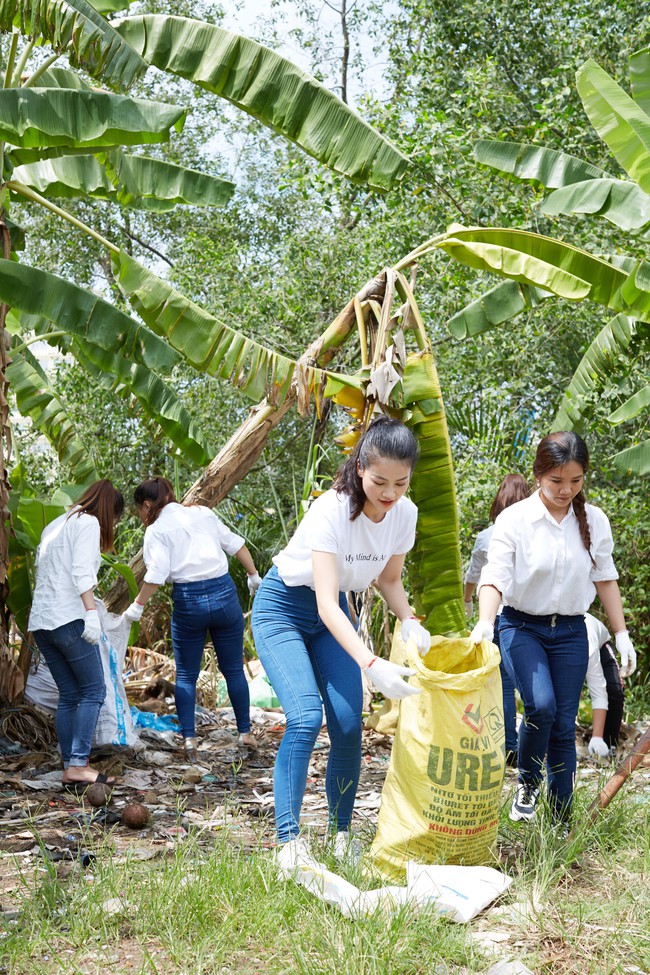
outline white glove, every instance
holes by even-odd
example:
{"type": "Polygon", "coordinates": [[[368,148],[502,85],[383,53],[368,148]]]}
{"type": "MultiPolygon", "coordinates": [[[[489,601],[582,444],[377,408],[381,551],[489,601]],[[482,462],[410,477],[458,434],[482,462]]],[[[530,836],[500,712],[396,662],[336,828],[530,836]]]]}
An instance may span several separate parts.
{"type": "Polygon", "coordinates": [[[415,617],[409,617],[401,621],[401,630],[402,640],[406,643],[412,638],[415,642],[421,656],[425,656],[429,650],[431,645],[431,636],[415,617]]]}
{"type": "Polygon", "coordinates": [[[87,610],[85,618],[85,626],[81,637],[90,644],[98,644],[100,639],[102,630],[98,612],[97,610],[87,610]]]}
{"type": "Polygon", "coordinates": [[[621,663],[620,674],[622,678],[628,677],[633,674],[636,668],[637,659],[636,654],[627,630],[623,630],[615,634],[615,638],[616,648],[620,656],[621,663]]]}
{"type": "Polygon", "coordinates": [[[375,688],[386,698],[396,700],[422,693],[419,688],[412,687],[405,683],[401,678],[415,675],[416,671],[407,667],[400,666],[382,658],[375,657],[364,670],[364,672],[375,688]]]}
{"type": "Polygon", "coordinates": [[[123,614],[123,619],[129,622],[137,622],[141,619],[144,609],[144,605],[135,600],[127,609],[123,614]]]}
{"type": "Polygon", "coordinates": [[[589,755],[596,755],[603,758],[609,756],[609,748],[602,737],[592,737],[589,742],[588,747],[588,751],[589,755]]]}
{"type": "Polygon", "coordinates": [[[261,585],[262,579],[256,571],[253,575],[248,575],[247,582],[248,587],[250,594],[254,596],[257,591],[261,585]]]}
{"type": "Polygon", "coordinates": [[[470,642],[473,644],[478,644],[485,640],[492,642],[494,637],[494,625],[486,620],[480,620],[473,629],[470,635],[470,642]]]}
{"type": "Polygon", "coordinates": [[[473,614],[473,600],[469,599],[464,601],[465,613],[468,620],[473,614]]]}

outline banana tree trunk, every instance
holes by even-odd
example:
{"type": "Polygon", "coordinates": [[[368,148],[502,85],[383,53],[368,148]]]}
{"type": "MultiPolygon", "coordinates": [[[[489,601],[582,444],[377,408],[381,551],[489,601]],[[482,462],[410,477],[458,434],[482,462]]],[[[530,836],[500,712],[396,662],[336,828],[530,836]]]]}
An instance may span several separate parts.
{"type": "MultiPolygon", "coordinates": [[[[308,366],[325,367],[332,359],[336,351],[356,325],[355,301],[375,300],[382,302],[386,286],[386,276],[382,273],[374,278],[351,300],[323,334],[314,341],[299,360],[294,379],[287,396],[281,403],[274,405],[265,400],[252,409],[249,416],[190,488],[182,499],[184,503],[200,503],[212,508],[225,498],[253,467],[263,451],[271,431],[298,400],[299,407],[303,401],[303,393],[300,380],[302,369],[308,366]]],[[[110,612],[122,612],[128,604],[129,596],[126,584],[120,577],[104,598],[110,612]]],[[[138,583],[142,580],[145,570],[141,550],[130,562],[138,583]]]]}
{"type": "MultiPolygon", "coordinates": [[[[0,307],[0,657],[6,657],[9,666],[2,669],[3,674],[13,673],[17,669],[9,653],[8,626],[7,627],[8,613],[6,608],[7,586],[7,576],[9,557],[9,510],[8,506],[10,489],[7,469],[11,451],[11,436],[9,423],[8,384],[5,371],[11,360],[8,351],[11,340],[5,328],[8,306],[3,303],[0,307]]],[[[2,239],[2,253],[6,260],[10,255],[10,233],[5,221],[5,210],[0,209],[0,235],[2,239]]],[[[5,688],[0,686],[0,695],[10,700],[9,694],[4,694],[5,688]]]]}

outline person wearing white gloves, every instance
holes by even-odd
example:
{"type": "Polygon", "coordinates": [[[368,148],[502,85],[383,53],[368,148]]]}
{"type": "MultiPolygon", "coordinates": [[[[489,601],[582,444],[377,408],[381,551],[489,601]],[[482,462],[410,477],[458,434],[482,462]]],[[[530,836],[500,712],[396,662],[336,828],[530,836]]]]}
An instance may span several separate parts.
{"type": "Polygon", "coordinates": [[[175,701],[187,759],[194,762],[199,757],[195,726],[196,689],[207,633],[211,636],[219,668],[225,680],[236,720],[240,744],[255,748],[257,743],[250,729],[250,694],[244,671],[243,645],[244,619],[234,583],[228,571],[228,555],[234,555],[247,572],[249,592],[254,596],[261,582],[251,555],[243,539],[228,528],[209,507],[198,505],[182,505],[176,501],[171,483],[164,476],[143,481],[135,490],[134,497],[137,513],[146,528],[143,549],[146,572],[139,594],[123,615],[126,620],[138,622],[148,600],[161,585],[171,580],[173,605],[171,628],[172,643],[176,667],[175,701]]]}
{"type": "MultiPolygon", "coordinates": [[[[624,695],[621,676],[611,644],[611,637],[604,624],[588,612],[585,616],[589,647],[589,660],[586,679],[592,706],[592,736],[588,745],[588,753],[602,758],[609,757],[617,745],[624,705],[624,695]]],[[[625,661],[625,677],[633,672],[636,665],[636,656],[632,648],[632,658],[625,661]]]]}
{"type": "MultiPolygon", "coordinates": [[[[502,510],[530,496],[530,488],[524,477],[517,473],[510,473],[503,479],[492,502],[489,513],[491,524],[477,535],[465,577],[464,596],[466,615],[471,618],[473,611],[473,593],[480,579],[481,571],[487,562],[489,543],[493,532],[494,522],[502,510]]],[[[517,714],[515,694],[515,688],[502,660],[500,666],[505,734],[506,762],[507,766],[516,766],[518,745],[516,718],[517,714]]],[[[493,642],[499,648],[499,632],[500,608],[495,620],[493,642]]]]}
{"type": "Polygon", "coordinates": [[[418,454],[417,440],[401,422],[380,416],[369,427],[348,459],[335,476],[332,487],[313,502],[287,546],[273,559],[274,565],[263,580],[252,610],[252,626],[257,652],[286,715],[286,728],[274,769],[276,829],[281,848],[278,857],[281,869],[290,870],[309,857],[299,831],[299,821],[311,754],[322,723],[324,705],[330,744],[326,781],[330,831],[334,834],[334,854],[345,854],[361,765],[362,670],[381,694],[396,700],[420,692],[404,682],[414,671],[375,656],[358,635],[348,613],[346,592],[361,592],[374,583],[400,622],[404,641],[413,640],[422,656],[430,649],[431,636],[415,617],[403,588],[402,573],[405,556],[414,544],[418,508],[405,496],[418,454]]]}
{"type": "Polygon", "coordinates": [[[63,767],[62,782],[69,787],[89,785],[96,781],[111,782],[88,763],[93,735],[106,691],[99,646],[101,627],[94,597],[102,551],[110,551],[114,544],[114,526],[124,511],[124,498],[110,481],[103,479],[92,484],[66,514],[62,514],[44,529],[36,555],[36,580],[28,626],[59,690],[56,724],[63,767]]]}
{"type": "Polygon", "coordinates": [[[573,432],[555,432],[541,439],[532,469],[539,489],[530,497],[504,510],[496,520],[479,586],[479,621],[470,635],[473,642],[492,638],[495,615],[501,602],[500,645],[503,661],[524,703],[524,716],[519,731],[519,784],[509,815],[513,821],[530,820],[534,817],[546,762],[548,794],[554,818],[564,825],[570,814],[576,765],[575,723],[588,660],[588,642],[584,615],[597,593],[615,633],[617,649],[629,662],[634,653],[626,627],[616,568],[612,559],[613,541],[608,519],[600,509],[586,503],[582,488],[590,457],[583,439],[573,432]]]}

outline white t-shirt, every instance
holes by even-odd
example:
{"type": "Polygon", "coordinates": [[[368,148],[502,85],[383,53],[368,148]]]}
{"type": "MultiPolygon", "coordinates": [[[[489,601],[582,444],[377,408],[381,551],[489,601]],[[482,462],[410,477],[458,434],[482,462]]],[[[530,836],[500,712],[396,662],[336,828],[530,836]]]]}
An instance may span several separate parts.
{"type": "Polygon", "coordinates": [[[228,573],[227,555],[235,555],[245,543],[243,538],[231,531],[210,508],[198,505],[185,506],[173,501],[165,506],[154,523],[145,530],[143,556],[146,567],[145,582],[161,585],[167,582],[190,582],[217,578],[228,573]]]}
{"type": "Polygon", "coordinates": [[[287,586],[308,586],[313,589],[312,551],[317,551],[337,554],[339,591],[361,591],[367,588],[381,573],[389,559],[394,555],[407,553],[414,545],[417,509],[414,503],[404,496],[385,515],[381,522],[374,522],[362,513],[353,521],[350,520],[350,498],[330,489],[313,502],[287,546],[273,559],[282,580],[287,586]]]}
{"type": "Polygon", "coordinates": [[[74,509],[59,516],[44,529],[36,554],[36,581],[28,626],[31,631],[41,629],[52,630],[74,620],[84,620],[86,612],[80,594],[93,589],[97,583],[97,572],[101,561],[99,521],[92,515],[85,513],[77,514],[74,509]]]}
{"type": "Polygon", "coordinates": [[[486,584],[494,585],[502,594],[503,604],[532,615],[580,615],[586,612],[596,596],[595,581],[617,580],[618,576],[612,557],[613,543],[609,520],[598,507],[586,504],[586,513],[591,535],[591,549],[595,562],[594,566],[580,536],[578,522],[572,507],[560,523],[556,522],[537,493],[504,509],[496,519],[488,550],[488,561],[481,573],[479,589],[486,584]]]}

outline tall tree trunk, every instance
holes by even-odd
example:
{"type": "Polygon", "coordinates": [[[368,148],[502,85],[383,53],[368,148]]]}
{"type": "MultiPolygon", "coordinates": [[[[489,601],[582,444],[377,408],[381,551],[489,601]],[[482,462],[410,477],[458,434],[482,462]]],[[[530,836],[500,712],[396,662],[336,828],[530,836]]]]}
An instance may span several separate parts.
{"type": "MultiPolygon", "coordinates": [[[[272,404],[265,400],[252,409],[249,416],[191,487],[182,499],[184,503],[199,503],[212,507],[225,498],[229,492],[251,469],[261,455],[270,433],[295,403],[304,404],[306,397],[300,378],[304,368],[310,366],[325,367],[332,359],[336,350],[346,339],[356,324],[353,298],[322,335],[301,356],[290,391],[282,404],[272,404]]],[[[128,589],[124,580],[119,579],[104,598],[110,612],[122,612],[129,600],[128,589]]],[[[379,302],[383,300],[386,284],[386,276],[383,272],[366,284],[355,298],[363,302],[371,298],[379,302]]],[[[130,563],[138,581],[142,580],[145,570],[141,550],[130,563]]]]}
{"type": "MultiPolygon", "coordinates": [[[[10,515],[8,505],[10,488],[8,476],[8,469],[11,452],[11,434],[9,422],[8,389],[9,384],[6,375],[6,370],[11,360],[9,353],[11,338],[5,327],[9,307],[4,303],[0,307],[0,602],[0,652],[8,647],[8,612],[6,607],[7,585],[7,574],[9,558],[9,523],[10,515]]],[[[3,257],[8,260],[11,252],[10,232],[6,223],[6,213],[3,207],[0,211],[0,230],[3,257]]]]}

